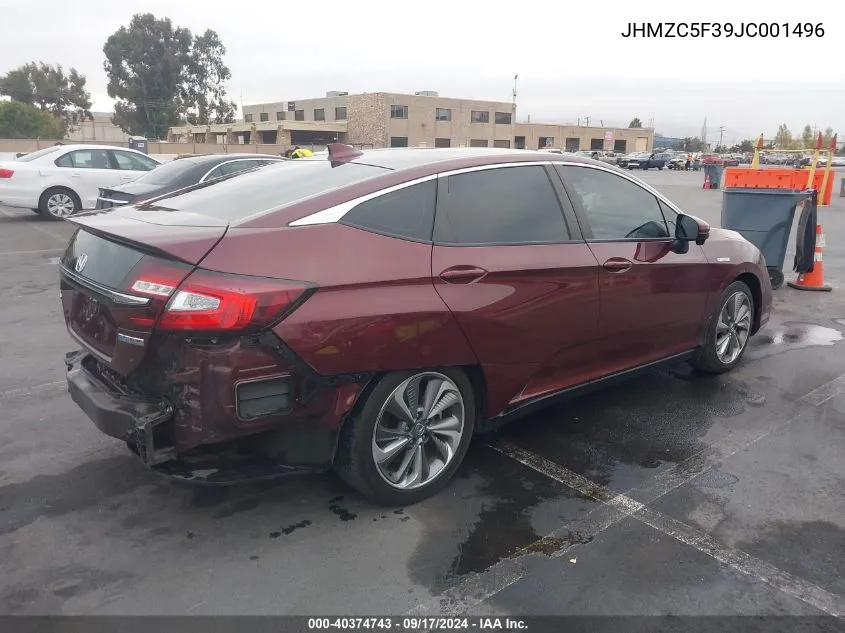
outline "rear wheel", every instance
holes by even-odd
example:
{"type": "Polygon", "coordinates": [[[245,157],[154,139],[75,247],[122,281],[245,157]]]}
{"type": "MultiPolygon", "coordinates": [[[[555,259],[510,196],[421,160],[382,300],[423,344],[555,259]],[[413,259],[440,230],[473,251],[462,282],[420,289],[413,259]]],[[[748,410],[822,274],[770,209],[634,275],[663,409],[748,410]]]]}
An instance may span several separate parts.
{"type": "Polygon", "coordinates": [[[463,372],[457,369],[390,373],[382,378],[369,395],[357,413],[344,425],[335,458],[335,469],[346,482],[372,501],[386,505],[409,505],[430,497],[447,484],[464,458],[474,429],[475,415],[474,397],[471,383],[463,372]]]}
{"type": "Polygon", "coordinates": [[[738,363],[747,348],[754,316],[754,303],[749,287],[743,282],[737,281],[729,285],[722,295],[708,326],[705,336],[705,342],[697,351],[691,363],[694,368],[704,372],[717,374],[729,371],[738,363]]]}
{"type": "Polygon", "coordinates": [[[39,213],[46,218],[53,220],[61,220],[74,214],[81,208],[81,203],[77,195],[72,191],[65,188],[57,187],[46,190],[42,195],[39,202],[39,213]]]}

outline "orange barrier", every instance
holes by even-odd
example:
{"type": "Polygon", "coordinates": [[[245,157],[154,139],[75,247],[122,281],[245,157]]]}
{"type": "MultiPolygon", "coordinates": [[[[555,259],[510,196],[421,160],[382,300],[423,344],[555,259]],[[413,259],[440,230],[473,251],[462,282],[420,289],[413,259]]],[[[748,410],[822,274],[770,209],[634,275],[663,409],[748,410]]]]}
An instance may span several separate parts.
{"type": "MultiPolygon", "coordinates": [[[[753,169],[737,167],[725,168],[723,188],[741,187],[745,188],[808,189],[809,169],[753,169]]],[[[825,183],[825,170],[817,170],[814,175],[811,187],[819,191],[819,206],[829,206],[831,203],[834,178],[827,178],[825,183]]]]}

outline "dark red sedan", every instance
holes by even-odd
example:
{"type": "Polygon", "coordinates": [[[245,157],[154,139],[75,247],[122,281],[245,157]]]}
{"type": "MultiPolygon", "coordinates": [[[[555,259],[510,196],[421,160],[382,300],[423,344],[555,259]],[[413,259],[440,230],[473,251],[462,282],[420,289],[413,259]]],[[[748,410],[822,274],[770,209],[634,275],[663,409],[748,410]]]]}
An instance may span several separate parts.
{"type": "Polygon", "coordinates": [[[705,372],[726,372],[738,363],[750,338],[770,317],[771,287],[761,252],[735,232],[710,228],[631,175],[594,160],[539,152],[478,149],[392,149],[361,152],[335,144],[327,157],[286,162],[213,185],[207,183],[115,211],[86,213],[69,220],[78,227],[61,262],[61,297],[69,333],[82,349],[67,355],[67,380],[72,397],[102,431],[127,442],[146,464],[169,475],[213,483],[334,467],[347,482],[378,503],[409,504],[433,494],[455,474],[474,434],[591,387],[664,363],[687,360],[705,372]]]}

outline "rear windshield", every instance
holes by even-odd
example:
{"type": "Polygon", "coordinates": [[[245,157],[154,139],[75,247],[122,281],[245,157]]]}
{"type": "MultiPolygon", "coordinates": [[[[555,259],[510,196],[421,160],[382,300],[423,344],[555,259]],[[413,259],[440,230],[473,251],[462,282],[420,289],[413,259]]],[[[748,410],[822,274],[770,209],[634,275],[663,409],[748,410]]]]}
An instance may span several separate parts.
{"type": "Polygon", "coordinates": [[[280,163],[199,189],[182,194],[158,199],[153,207],[194,213],[233,222],[261,212],[281,208],[303,199],[382,175],[390,171],[383,168],[352,163],[335,163],[334,167],[330,161],[318,159],[300,159],[280,163]]]}
{"type": "MultiPolygon", "coordinates": [[[[178,160],[178,159],[157,167],[138,178],[134,181],[154,185],[165,185],[170,184],[184,175],[186,175],[195,170],[199,171],[204,165],[198,166],[196,163],[189,160],[178,160]]],[[[214,165],[210,164],[206,167],[209,171],[214,165]]]]}
{"type": "Polygon", "coordinates": [[[16,159],[17,162],[29,162],[36,159],[41,157],[55,152],[62,148],[62,146],[54,146],[48,148],[42,149],[25,155],[16,159]]]}

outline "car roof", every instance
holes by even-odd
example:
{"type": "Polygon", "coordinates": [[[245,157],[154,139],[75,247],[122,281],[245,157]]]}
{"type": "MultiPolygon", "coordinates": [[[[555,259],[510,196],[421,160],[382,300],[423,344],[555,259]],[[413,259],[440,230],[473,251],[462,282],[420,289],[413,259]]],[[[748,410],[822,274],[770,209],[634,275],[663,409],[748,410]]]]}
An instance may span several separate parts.
{"type": "MultiPolygon", "coordinates": [[[[350,158],[347,162],[373,166],[396,171],[417,170],[433,173],[444,171],[499,163],[516,162],[568,160],[578,162],[595,163],[591,158],[558,154],[536,150],[518,150],[499,148],[387,148],[381,149],[364,150],[360,155],[350,158]]],[[[326,158],[315,157],[298,160],[326,160],[326,158]]]]}
{"type": "Polygon", "coordinates": [[[198,156],[191,156],[178,159],[181,164],[188,163],[196,165],[212,165],[239,159],[275,159],[281,161],[286,160],[282,157],[277,155],[269,155],[250,153],[239,153],[237,154],[213,154],[198,156]]]}

